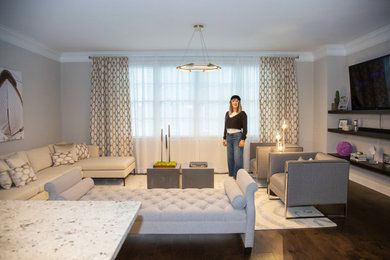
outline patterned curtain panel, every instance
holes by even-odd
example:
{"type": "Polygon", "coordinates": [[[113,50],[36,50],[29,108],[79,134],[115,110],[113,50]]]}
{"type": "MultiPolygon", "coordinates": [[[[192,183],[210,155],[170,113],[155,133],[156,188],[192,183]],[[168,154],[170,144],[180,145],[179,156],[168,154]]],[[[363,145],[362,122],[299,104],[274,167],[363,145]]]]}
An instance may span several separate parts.
{"type": "Polygon", "coordinates": [[[131,119],[130,106],[128,57],[94,57],[92,61],[91,86],[91,112],[90,116],[91,136],[91,143],[97,145],[104,156],[129,156],[133,155],[133,142],[131,128],[131,119]]]}
{"type": "Polygon", "coordinates": [[[272,143],[276,142],[275,136],[277,131],[281,132],[281,124],[285,119],[288,126],[285,132],[285,142],[291,144],[298,144],[298,97],[295,72],[295,58],[291,57],[260,57],[260,79],[259,98],[260,110],[259,119],[260,123],[259,127],[259,138],[260,142],[268,143],[272,143]]]}

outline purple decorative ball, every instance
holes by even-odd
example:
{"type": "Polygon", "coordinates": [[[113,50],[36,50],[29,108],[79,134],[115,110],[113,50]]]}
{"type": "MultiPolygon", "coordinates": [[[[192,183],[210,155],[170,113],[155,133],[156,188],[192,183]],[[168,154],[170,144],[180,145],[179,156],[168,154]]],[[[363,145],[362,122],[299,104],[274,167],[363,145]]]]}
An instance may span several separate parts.
{"type": "Polygon", "coordinates": [[[342,142],[338,143],[338,144],[336,149],[338,154],[342,156],[348,156],[352,153],[353,149],[352,145],[348,142],[342,142]]]}

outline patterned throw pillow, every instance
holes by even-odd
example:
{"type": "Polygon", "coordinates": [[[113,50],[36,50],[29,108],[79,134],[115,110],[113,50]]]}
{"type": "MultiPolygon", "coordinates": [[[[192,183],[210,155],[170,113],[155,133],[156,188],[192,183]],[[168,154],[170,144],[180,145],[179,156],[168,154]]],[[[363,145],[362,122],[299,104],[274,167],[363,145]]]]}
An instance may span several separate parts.
{"type": "Polygon", "coordinates": [[[75,162],[78,161],[78,158],[76,146],[75,144],[55,144],[54,147],[55,153],[66,153],[70,151],[72,152],[73,159],[75,162]]]}
{"type": "Polygon", "coordinates": [[[16,187],[20,187],[24,186],[29,182],[37,180],[37,178],[32,167],[27,163],[19,167],[14,168],[9,171],[11,176],[12,180],[16,187]]]}
{"type": "Polygon", "coordinates": [[[12,185],[12,181],[8,173],[8,171],[1,171],[0,174],[0,186],[4,189],[10,189],[11,185],[12,185]]]}
{"type": "Polygon", "coordinates": [[[74,157],[74,153],[73,151],[69,151],[64,153],[57,152],[53,154],[52,153],[53,166],[58,166],[63,165],[74,164],[75,162],[74,157]]]}
{"type": "Polygon", "coordinates": [[[86,144],[84,143],[80,143],[82,144],[77,144],[75,145],[77,153],[78,159],[78,160],[83,159],[88,159],[90,156],[88,148],[86,144]]]}

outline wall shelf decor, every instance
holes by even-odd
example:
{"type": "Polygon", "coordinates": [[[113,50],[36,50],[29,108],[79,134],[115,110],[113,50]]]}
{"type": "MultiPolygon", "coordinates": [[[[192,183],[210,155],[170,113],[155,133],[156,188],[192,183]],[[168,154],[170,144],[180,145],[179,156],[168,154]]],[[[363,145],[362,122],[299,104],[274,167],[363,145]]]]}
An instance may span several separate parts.
{"type": "Polygon", "coordinates": [[[360,127],[356,132],[352,130],[350,131],[345,131],[340,129],[334,128],[328,128],[328,132],[336,133],[340,134],[349,135],[359,136],[373,138],[379,139],[390,140],[390,131],[389,129],[369,128],[364,127],[360,127]]]}
{"type": "Polygon", "coordinates": [[[328,114],[376,114],[380,115],[385,114],[390,114],[390,110],[330,110],[329,109],[328,114]]]}
{"type": "Polygon", "coordinates": [[[357,167],[372,171],[378,173],[388,176],[390,176],[390,166],[388,169],[383,163],[373,164],[367,161],[362,161],[358,162],[351,160],[350,159],[348,156],[340,156],[339,154],[335,153],[328,153],[331,155],[335,157],[344,159],[349,161],[351,165],[357,166],[357,167]]]}

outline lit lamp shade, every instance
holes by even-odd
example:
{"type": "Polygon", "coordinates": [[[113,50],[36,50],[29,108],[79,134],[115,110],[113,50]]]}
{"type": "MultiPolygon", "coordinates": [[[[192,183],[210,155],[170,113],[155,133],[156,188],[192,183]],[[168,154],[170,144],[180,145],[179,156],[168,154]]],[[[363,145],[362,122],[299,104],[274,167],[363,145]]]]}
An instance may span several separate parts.
{"type": "Polygon", "coordinates": [[[336,149],[338,154],[342,156],[348,156],[352,153],[353,149],[352,145],[348,142],[342,142],[338,143],[338,144],[336,149]]]}

